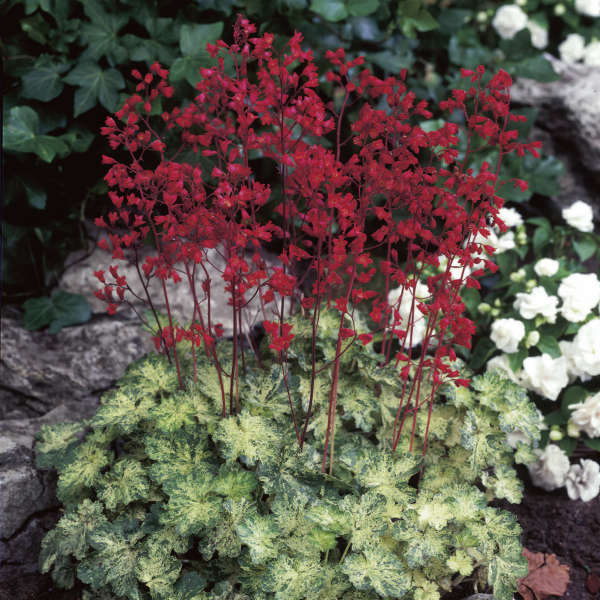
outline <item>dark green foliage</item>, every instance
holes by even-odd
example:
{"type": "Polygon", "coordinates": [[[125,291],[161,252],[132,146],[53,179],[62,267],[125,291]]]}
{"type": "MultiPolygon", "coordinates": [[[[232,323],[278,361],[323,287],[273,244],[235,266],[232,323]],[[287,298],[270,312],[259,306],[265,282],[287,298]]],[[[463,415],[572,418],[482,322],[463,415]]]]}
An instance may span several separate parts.
{"type": "MultiPolygon", "coordinates": [[[[445,4],[411,0],[203,0],[192,2],[166,2],[139,0],[11,0],[2,4],[0,15],[3,25],[3,58],[5,67],[4,140],[7,179],[3,231],[3,294],[13,301],[45,293],[58,281],[67,252],[87,247],[88,234],[83,222],[99,215],[107,189],[101,179],[105,171],[98,158],[109,149],[98,133],[108,113],[115,111],[136,86],[129,76],[133,67],[145,72],[156,59],[170,70],[170,80],[179,96],[191,97],[199,69],[210,62],[204,46],[221,36],[231,42],[233,21],[240,12],[283,39],[298,29],[321,62],[327,50],[343,47],[350,56],[362,54],[379,76],[407,69],[410,88],[419,96],[437,102],[459,84],[458,69],[483,63],[489,71],[505,68],[512,74],[548,80],[554,76],[546,59],[531,45],[527,29],[499,47],[496,33],[489,26],[477,25],[476,16],[482,5],[471,0],[461,0],[448,9],[445,4]]],[[[556,188],[562,165],[553,158],[539,168],[535,162],[507,159],[500,174],[502,181],[515,177],[532,181],[531,192],[521,192],[506,184],[501,192],[509,199],[524,201],[534,193],[550,195],[556,188]]],[[[323,81],[324,92],[332,94],[331,84],[323,81]]],[[[163,108],[157,101],[152,114],[160,114],[163,108]]]]}
{"type": "MultiPolygon", "coordinates": [[[[396,453],[390,450],[392,414],[401,384],[390,371],[378,367],[379,355],[358,344],[344,354],[340,375],[339,418],[333,474],[321,474],[323,417],[326,395],[315,396],[313,428],[300,452],[291,423],[279,365],[266,360],[262,370],[249,360],[240,387],[243,411],[221,421],[216,371],[206,361],[197,365],[202,386],[188,381],[186,392],[179,392],[174,371],[161,357],[146,358],[131,365],[117,389],[106,394],[96,415],[86,423],[43,426],[38,438],[38,466],[59,471],[58,493],[66,511],[56,527],[42,540],[41,571],[51,573],[58,586],[71,587],[77,577],[86,585],[86,600],[115,598],[168,600],[241,599],[312,600],[399,598],[434,600],[456,580],[472,575],[488,580],[499,600],[508,600],[527,567],[521,553],[518,524],[510,514],[487,505],[494,498],[520,499],[520,484],[512,465],[515,457],[504,436],[517,428],[538,440],[536,412],[521,389],[493,374],[475,379],[471,390],[448,387],[432,415],[427,456],[420,457],[426,414],[418,416],[417,453],[407,453],[408,435],[402,437],[396,453]],[[414,483],[423,466],[418,493],[414,483]]],[[[298,334],[291,347],[288,379],[295,409],[301,414],[310,375],[301,357],[309,340],[299,320],[295,328],[298,334]]],[[[318,361],[327,360],[333,343],[335,314],[324,312],[320,322],[318,361]]],[[[521,443],[516,458],[521,462],[530,458],[531,448],[521,443]]]]}
{"type": "Polygon", "coordinates": [[[91,309],[88,302],[84,297],[61,290],[55,290],[50,297],[32,298],[26,301],[23,306],[25,311],[24,318],[24,327],[32,331],[49,325],[48,332],[55,333],[68,326],[87,322],[91,316],[91,309]]]}

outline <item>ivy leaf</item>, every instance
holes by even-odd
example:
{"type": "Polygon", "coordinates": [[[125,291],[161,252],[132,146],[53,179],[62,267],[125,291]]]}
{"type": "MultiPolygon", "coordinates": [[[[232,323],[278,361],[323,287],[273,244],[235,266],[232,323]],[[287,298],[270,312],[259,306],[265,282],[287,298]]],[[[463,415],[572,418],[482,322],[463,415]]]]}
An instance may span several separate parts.
{"type": "Polygon", "coordinates": [[[179,43],[181,51],[184,56],[199,56],[206,52],[206,44],[215,42],[221,37],[223,29],[223,22],[215,22],[217,23],[205,24],[182,25],[180,30],[179,43]]]}
{"type": "Polygon", "coordinates": [[[91,308],[86,298],[77,294],[72,294],[62,290],[58,290],[52,293],[51,299],[55,309],[55,315],[49,327],[48,332],[52,334],[56,333],[62,329],[62,328],[87,322],[91,316],[91,308]]]}
{"type": "Polygon", "coordinates": [[[70,68],[70,63],[62,63],[54,61],[50,56],[44,54],[37,59],[32,68],[27,71],[21,78],[23,83],[22,96],[44,102],[48,102],[59,96],[63,89],[64,85],[61,79],[61,74],[70,68]]]}
{"type": "Polygon", "coordinates": [[[24,327],[29,330],[36,330],[50,324],[49,333],[54,334],[64,327],[87,322],[91,315],[91,309],[88,302],[84,297],[61,290],[56,290],[51,297],[35,298],[27,300],[23,306],[25,311],[24,320],[24,327]]]}
{"type": "Polygon", "coordinates": [[[50,298],[46,297],[39,298],[33,298],[26,301],[23,306],[25,312],[23,324],[26,330],[37,330],[49,324],[54,319],[54,307],[50,298]]]}
{"type": "Polygon", "coordinates": [[[423,8],[423,4],[421,0],[403,0],[398,6],[397,17],[397,21],[401,27],[404,34],[408,37],[414,37],[414,30],[421,32],[425,32],[433,30],[439,27],[437,22],[428,11],[423,8]]]}
{"type": "Polygon", "coordinates": [[[46,191],[36,183],[32,181],[32,182],[23,183],[24,188],[28,199],[28,204],[34,208],[39,210],[43,210],[46,206],[47,196],[46,191]]]}
{"type": "Polygon", "coordinates": [[[120,72],[115,69],[104,70],[96,63],[89,61],[82,61],[65,78],[65,82],[80,87],[76,90],[74,101],[74,117],[81,115],[95,106],[98,100],[109,112],[114,112],[117,106],[119,95],[118,90],[125,88],[125,82],[120,72]]]}
{"type": "Polygon", "coordinates": [[[326,20],[332,22],[337,22],[347,18],[348,16],[348,11],[344,2],[340,0],[312,0],[310,9],[321,16],[326,20]]]}
{"type": "Polygon", "coordinates": [[[370,15],[374,13],[379,7],[379,0],[348,0],[346,3],[347,9],[350,15],[354,17],[362,17],[370,15]]]}
{"type": "Polygon", "coordinates": [[[95,61],[105,55],[113,65],[125,62],[127,55],[127,50],[121,45],[119,32],[128,21],[129,17],[125,15],[114,15],[106,13],[100,2],[96,0],[88,0],[83,4],[84,12],[91,22],[83,23],[80,38],[83,45],[88,46],[81,56],[84,61],[90,60],[95,61]]]}
{"type": "Polygon", "coordinates": [[[64,140],[59,137],[44,135],[40,135],[40,124],[38,115],[35,110],[27,106],[15,106],[10,109],[5,125],[3,142],[5,150],[34,153],[46,162],[51,163],[57,154],[61,155],[67,153],[69,149],[64,140]]]}

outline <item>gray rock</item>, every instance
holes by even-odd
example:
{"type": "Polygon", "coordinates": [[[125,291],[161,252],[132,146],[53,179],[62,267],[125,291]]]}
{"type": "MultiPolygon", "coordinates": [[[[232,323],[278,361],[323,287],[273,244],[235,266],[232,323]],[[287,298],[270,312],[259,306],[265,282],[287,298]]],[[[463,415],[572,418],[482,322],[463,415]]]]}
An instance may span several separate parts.
{"type": "Polygon", "coordinates": [[[55,494],[56,476],[53,471],[40,471],[35,467],[34,451],[35,435],[43,424],[76,421],[90,417],[96,410],[101,393],[111,387],[131,362],[151,350],[151,342],[140,329],[137,319],[126,320],[101,316],[84,325],[66,328],[55,335],[24,330],[16,319],[3,311],[1,342],[3,351],[0,365],[0,582],[11,581],[11,598],[38,597],[25,592],[19,597],[20,581],[38,585],[37,566],[41,539],[59,518],[59,504],[55,494]]]}
{"type": "MultiPolygon", "coordinates": [[[[545,151],[558,157],[564,162],[567,171],[557,196],[558,203],[562,206],[567,206],[580,199],[593,205],[597,219],[600,215],[600,203],[596,192],[600,181],[600,68],[577,64],[566,64],[550,54],[543,55],[551,62],[555,71],[560,75],[560,79],[554,82],[545,83],[523,78],[518,79],[511,90],[512,101],[539,109],[537,127],[547,134],[543,136],[545,151]]],[[[534,139],[541,139],[536,133],[534,139]]]]}
{"type": "Polygon", "coordinates": [[[108,389],[122,374],[129,363],[152,349],[151,341],[140,328],[137,320],[125,320],[101,316],[84,325],[66,328],[54,335],[41,331],[26,331],[16,319],[4,317],[2,323],[1,342],[3,351],[0,366],[1,395],[0,418],[5,419],[41,416],[63,402],[77,411],[81,400],[90,395],[108,389]]]}
{"type": "MultiPolygon", "coordinates": [[[[125,276],[128,284],[134,292],[126,292],[125,297],[137,310],[149,308],[141,301],[147,297],[136,268],[133,254],[127,255],[127,260],[111,260],[111,254],[99,248],[95,248],[90,252],[79,251],[71,254],[65,264],[67,268],[59,283],[59,288],[86,297],[93,311],[99,313],[106,313],[107,303],[94,296],[94,291],[103,286],[92,273],[100,269],[104,270],[107,283],[114,282],[107,268],[112,264],[118,267],[119,274],[125,276]]],[[[206,266],[211,282],[211,323],[222,323],[225,337],[233,334],[233,325],[231,308],[226,302],[225,283],[222,277],[226,262],[217,248],[209,251],[206,266]]],[[[194,310],[194,301],[187,278],[182,274],[182,281],[176,284],[169,280],[165,283],[172,317],[182,323],[190,323],[194,310]]],[[[243,330],[248,331],[255,325],[263,321],[259,297],[254,295],[249,301],[242,314],[243,330]]],[[[157,311],[167,315],[167,309],[160,281],[153,277],[148,284],[148,293],[157,311]]],[[[202,291],[202,282],[206,277],[203,270],[198,267],[195,279],[196,293],[203,316],[206,322],[208,302],[202,291]]],[[[87,225],[91,237],[98,239],[105,237],[103,231],[91,225],[87,225]]],[[[156,255],[156,251],[151,249],[138,252],[138,260],[140,269],[147,255],[156,255]]],[[[261,254],[266,263],[272,265],[277,262],[276,257],[263,252],[261,254]]],[[[129,317],[135,313],[123,303],[118,310],[129,317]]],[[[177,265],[180,269],[185,274],[184,265],[177,265]]]]}

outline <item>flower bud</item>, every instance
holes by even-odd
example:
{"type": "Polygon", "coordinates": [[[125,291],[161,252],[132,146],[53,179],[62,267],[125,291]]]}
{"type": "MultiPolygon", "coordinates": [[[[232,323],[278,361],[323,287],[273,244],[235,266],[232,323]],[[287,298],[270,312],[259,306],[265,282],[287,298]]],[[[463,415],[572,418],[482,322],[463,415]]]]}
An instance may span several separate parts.
{"type": "Polygon", "coordinates": [[[553,426],[549,434],[549,438],[553,441],[560,441],[564,436],[560,430],[557,425],[553,426]]]}
{"type": "Polygon", "coordinates": [[[491,306],[487,303],[483,302],[478,305],[478,311],[484,314],[485,314],[491,311],[491,306]]]}
{"type": "Polygon", "coordinates": [[[500,315],[500,310],[497,308],[495,308],[491,310],[491,316],[496,317],[500,315]]]}
{"type": "Polygon", "coordinates": [[[519,282],[523,281],[526,275],[525,270],[521,267],[518,271],[511,273],[509,277],[512,282],[519,282]]]}
{"type": "Polygon", "coordinates": [[[502,306],[501,300],[498,297],[494,302],[494,306],[498,308],[502,306]]]}
{"type": "Polygon", "coordinates": [[[527,0],[516,0],[516,3],[517,5],[522,7],[526,5],[527,4],[527,0]]]}
{"type": "Polygon", "coordinates": [[[561,3],[554,6],[554,14],[557,16],[561,16],[565,14],[566,10],[566,9],[565,5],[561,3]]]}
{"type": "Polygon", "coordinates": [[[580,437],[580,432],[579,428],[575,422],[570,419],[567,424],[567,435],[572,438],[575,438],[580,437]]]}
{"type": "Polygon", "coordinates": [[[526,282],[526,287],[527,291],[531,291],[537,285],[537,281],[535,279],[531,279],[526,282]]]}
{"type": "Polygon", "coordinates": [[[534,346],[539,342],[540,336],[539,332],[534,330],[529,333],[526,339],[526,347],[530,347],[534,346]]]}
{"type": "Polygon", "coordinates": [[[484,23],[488,20],[488,16],[486,12],[484,11],[479,11],[476,16],[476,19],[478,23],[484,23]]]}
{"type": "Polygon", "coordinates": [[[527,242],[527,235],[525,231],[519,231],[516,236],[516,240],[519,246],[520,245],[525,245],[527,242]]]}

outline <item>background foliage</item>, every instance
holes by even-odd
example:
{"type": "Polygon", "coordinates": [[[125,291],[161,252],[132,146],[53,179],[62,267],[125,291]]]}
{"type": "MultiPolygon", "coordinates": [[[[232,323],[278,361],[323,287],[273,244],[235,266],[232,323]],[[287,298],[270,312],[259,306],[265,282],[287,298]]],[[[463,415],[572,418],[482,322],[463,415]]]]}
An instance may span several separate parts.
{"type": "MultiPolygon", "coordinates": [[[[11,0],[0,7],[4,31],[2,48],[6,85],[4,92],[4,135],[6,194],[3,228],[4,258],[2,262],[3,294],[5,301],[19,302],[48,291],[58,282],[67,252],[87,246],[86,220],[99,214],[106,192],[98,157],[106,150],[98,132],[106,114],[115,110],[129,90],[128,75],[132,68],[144,70],[156,59],[171,69],[171,81],[180,88],[176,93],[191,95],[199,67],[207,63],[205,43],[229,34],[238,11],[257,21],[261,28],[289,37],[297,28],[319,58],[328,49],[344,47],[349,55],[362,54],[379,73],[397,73],[404,68],[409,69],[409,85],[420,97],[439,101],[457,81],[459,67],[472,67],[480,64],[547,81],[554,77],[551,66],[530,43],[529,31],[522,31],[511,42],[501,42],[488,21],[497,3],[459,2],[423,2],[419,0],[198,0],[188,3],[128,0],[11,0]],[[488,14],[487,22],[478,21],[481,12],[488,14]]],[[[532,180],[533,194],[550,194],[562,169],[559,162],[549,157],[541,163],[507,164],[511,176],[532,180]]],[[[553,17],[550,2],[534,3],[549,24],[554,46],[560,41],[565,26],[581,25],[575,16],[553,17]]],[[[514,199],[527,200],[527,193],[514,199]]]]}

